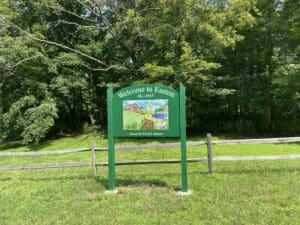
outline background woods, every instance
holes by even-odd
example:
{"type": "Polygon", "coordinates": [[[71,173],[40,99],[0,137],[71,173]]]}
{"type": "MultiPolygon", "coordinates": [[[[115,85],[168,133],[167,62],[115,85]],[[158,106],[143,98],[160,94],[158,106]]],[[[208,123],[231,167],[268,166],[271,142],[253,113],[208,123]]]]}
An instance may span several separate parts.
{"type": "Polygon", "coordinates": [[[106,88],[110,84],[117,88],[138,83],[159,83],[176,87],[180,81],[187,87],[188,104],[187,117],[189,129],[204,132],[208,131],[221,133],[294,135],[300,133],[300,2],[296,0],[174,0],[131,0],[125,1],[107,0],[29,0],[7,1],[3,0],[0,4],[0,139],[22,139],[24,143],[37,142],[50,135],[81,131],[88,126],[106,128],[106,88]]]}

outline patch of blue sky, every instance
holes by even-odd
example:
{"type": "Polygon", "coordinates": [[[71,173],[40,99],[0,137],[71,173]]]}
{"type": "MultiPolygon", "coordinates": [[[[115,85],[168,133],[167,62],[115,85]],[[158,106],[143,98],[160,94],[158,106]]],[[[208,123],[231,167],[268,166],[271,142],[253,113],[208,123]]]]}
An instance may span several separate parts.
{"type": "Polygon", "coordinates": [[[127,100],[123,101],[123,105],[128,105],[137,104],[139,108],[146,108],[147,105],[152,105],[152,109],[154,110],[164,105],[168,104],[168,100],[166,99],[147,99],[143,100],[127,100]]]}

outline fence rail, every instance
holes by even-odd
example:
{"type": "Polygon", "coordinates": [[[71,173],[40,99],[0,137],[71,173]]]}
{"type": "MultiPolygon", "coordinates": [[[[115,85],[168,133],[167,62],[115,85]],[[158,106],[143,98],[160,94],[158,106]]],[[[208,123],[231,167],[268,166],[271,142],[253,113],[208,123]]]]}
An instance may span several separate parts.
{"type": "MultiPolygon", "coordinates": [[[[246,144],[279,143],[293,143],[300,142],[300,137],[286,137],[284,138],[275,138],[253,139],[243,139],[227,140],[223,140],[211,141],[211,145],[225,145],[242,144],[246,144]]],[[[79,148],[62,150],[44,151],[40,151],[36,152],[32,151],[28,152],[8,152],[0,153],[0,157],[3,156],[32,156],[47,155],[64,154],[91,151],[90,146],[85,148],[79,148]]],[[[153,144],[131,145],[120,145],[115,147],[115,150],[119,151],[126,150],[141,150],[154,149],[171,148],[180,147],[180,142],[173,142],[171,143],[153,144]]],[[[207,145],[209,141],[188,141],[187,144],[188,147],[195,146],[207,145]]],[[[108,151],[108,147],[95,147],[95,151],[108,151]]]]}
{"type": "MultiPolygon", "coordinates": [[[[208,161],[208,171],[211,175],[213,172],[213,161],[229,161],[260,160],[271,160],[294,159],[300,159],[300,154],[261,156],[217,156],[213,157],[213,145],[253,144],[270,143],[291,143],[300,142],[300,137],[269,138],[259,139],[250,139],[228,140],[224,140],[212,141],[211,134],[207,134],[207,141],[191,141],[187,142],[187,146],[196,146],[207,145],[207,157],[201,158],[188,158],[188,162],[195,162],[208,161]]],[[[96,162],[96,151],[107,151],[107,147],[96,147],[94,141],[91,148],[81,148],[62,150],[32,152],[8,152],[0,153],[0,157],[34,156],[47,155],[68,154],[81,152],[92,151],[92,163],[82,162],[54,163],[44,164],[20,165],[14,165],[0,166],[0,170],[18,170],[33,169],[56,168],[81,167],[92,166],[94,177],[96,174],[97,166],[107,166],[108,162],[96,162]]],[[[120,151],[125,150],[156,149],[180,147],[180,143],[174,142],[173,143],[133,145],[116,146],[116,150],[120,151]]],[[[172,163],[180,163],[181,159],[160,159],[156,160],[144,160],[122,161],[116,162],[116,165],[128,165],[149,164],[172,163]]]]}
{"type": "Polygon", "coordinates": [[[71,153],[75,153],[87,151],[91,151],[91,148],[87,148],[89,147],[85,148],[77,148],[73,149],[59,150],[48,151],[44,151],[32,152],[34,151],[26,152],[8,152],[0,153],[0,157],[3,156],[32,156],[49,155],[66,154],[71,153]]]}
{"type": "Polygon", "coordinates": [[[288,143],[293,143],[300,142],[300,137],[283,137],[281,138],[272,138],[254,139],[244,139],[226,140],[212,141],[212,144],[215,145],[223,145],[240,144],[270,144],[275,143],[273,144],[288,143]]]}

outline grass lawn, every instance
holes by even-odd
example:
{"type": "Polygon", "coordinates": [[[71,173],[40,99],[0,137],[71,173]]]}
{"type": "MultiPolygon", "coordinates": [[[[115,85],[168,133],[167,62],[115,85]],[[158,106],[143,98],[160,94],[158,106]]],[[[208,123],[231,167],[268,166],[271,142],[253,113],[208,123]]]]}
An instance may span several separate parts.
{"type": "MultiPolygon", "coordinates": [[[[91,168],[46,169],[42,170],[10,171],[0,171],[0,225],[57,224],[126,224],[130,225],[137,224],[196,224],[296,224],[300,224],[300,160],[279,160],[277,161],[254,161],[214,162],[214,175],[207,174],[207,164],[203,162],[199,163],[189,163],[188,168],[189,188],[193,191],[193,195],[181,197],[176,194],[176,190],[180,190],[180,164],[141,165],[129,166],[119,166],[116,171],[118,195],[103,195],[107,182],[107,168],[99,166],[97,178],[93,178],[91,168]]],[[[255,145],[237,145],[213,146],[215,155],[253,155],[300,154],[300,144],[257,144],[255,145]]],[[[63,149],[90,146],[91,140],[96,139],[98,147],[106,144],[106,140],[96,135],[82,135],[47,142],[37,146],[17,146],[13,144],[0,144],[0,152],[9,151],[33,151],[63,149]]],[[[0,165],[28,164],[58,162],[91,162],[91,152],[53,156],[23,157],[0,157],[0,165]]],[[[116,160],[174,158],[180,158],[179,149],[162,149],[154,150],[116,152],[116,160]]],[[[204,157],[206,153],[206,146],[188,148],[188,157],[204,157]]],[[[118,144],[127,144],[155,142],[147,139],[141,141],[129,140],[118,141],[118,144]]],[[[97,161],[107,161],[107,156],[106,152],[97,152],[97,161]]]]}

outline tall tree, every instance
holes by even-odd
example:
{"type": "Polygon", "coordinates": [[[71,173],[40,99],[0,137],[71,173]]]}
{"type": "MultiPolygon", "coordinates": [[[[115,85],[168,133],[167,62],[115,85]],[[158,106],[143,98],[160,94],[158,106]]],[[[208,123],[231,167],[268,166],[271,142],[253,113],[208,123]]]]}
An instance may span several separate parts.
{"type": "Polygon", "coordinates": [[[48,133],[80,131],[85,123],[104,126],[106,122],[105,90],[108,84],[118,88],[135,83],[156,82],[176,87],[180,81],[187,85],[189,126],[194,128],[206,126],[205,130],[225,131],[273,132],[282,127],[277,121],[283,115],[298,115],[297,108],[284,109],[289,101],[285,100],[286,93],[292,94],[291,103],[297,103],[298,73],[297,65],[299,46],[299,3],[295,0],[287,0],[283,2],[275,0],[154,0],[131,0],[121,1],[113,0],[40,0],[36,1],[21,0],[13,2],[1,0],[0,57],[0,103],[1,137],[6,138],[22,137],[25,142],[38,141],[48,133]],[[48,118],[43,123],[48,125],[43,127],[33,118],[48,118]],[[36,134],[34,126],[40,128],[36,134]],[[218,123],[210,122],[217,119],[218,123]]]}

